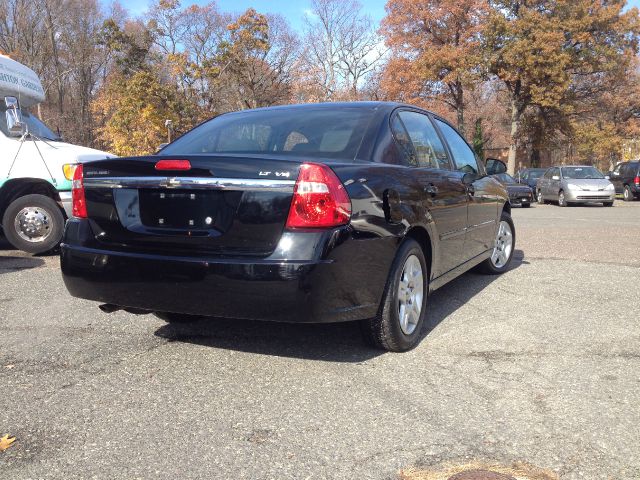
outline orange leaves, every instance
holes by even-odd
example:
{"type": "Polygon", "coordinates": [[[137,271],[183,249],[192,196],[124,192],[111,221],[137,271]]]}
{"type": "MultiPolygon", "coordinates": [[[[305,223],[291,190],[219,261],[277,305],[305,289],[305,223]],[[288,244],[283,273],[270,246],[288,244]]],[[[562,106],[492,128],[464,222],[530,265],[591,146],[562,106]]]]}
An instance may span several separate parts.
{"type": "Polygon", "coordinates": [[[11,437],[7,434],[3,435],[5,436],[0,437],[0,452],[3,452],[7,450],[13,443],[16,440],[15,437],[11,437]]]}

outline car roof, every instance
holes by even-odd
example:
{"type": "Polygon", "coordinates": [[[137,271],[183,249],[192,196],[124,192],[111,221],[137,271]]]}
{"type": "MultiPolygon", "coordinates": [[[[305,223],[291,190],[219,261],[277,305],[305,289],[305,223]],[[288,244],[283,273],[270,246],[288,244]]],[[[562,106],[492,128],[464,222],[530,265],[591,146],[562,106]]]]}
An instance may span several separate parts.
{"type": "Polygon", "coordinates": [[[425,110],[420,107],[410,105],[396,102],[374,101],[353,101],[349,102],[330,102],[310,103],[292,104],[280,105],[235,111],[230,113],[244,113],[256,111],[283,110],[319,109],[361,108],[364,109],[370,109],[372,108],[384,110],[392,110],[400,106],[403,106],[425,110]]]}
{"type": "Polygon", "coordinates": [[[558,166],[550,167],[551,168],[588,168],[592,167],[593,168],[598,168],[592,165],[556,165],[558,166]]]}
{"type": "Polygon", "coordinates": [[[394,110],[401,107],[427,112],[436,118],[446,123],[455,128],[447,119],[436,113],[423,107],[406,103],[385,101],[342,101],[340,102],[330,102],[308,103],[279,105],[234,111],[223,113],[217,116],[227,115],[244,114],[248,112],[287,110],[292,111],[310,109],[340,109],[344,108],[353,109],[372,109],[389,114],[394,110]]]}

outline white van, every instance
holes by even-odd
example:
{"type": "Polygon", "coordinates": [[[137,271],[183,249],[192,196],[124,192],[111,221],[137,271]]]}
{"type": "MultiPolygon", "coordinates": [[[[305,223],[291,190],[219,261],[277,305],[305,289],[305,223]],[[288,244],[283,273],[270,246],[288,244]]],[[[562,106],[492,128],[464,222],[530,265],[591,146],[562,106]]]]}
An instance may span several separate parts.
{"type": "Polygon", "coordinates": [[[0,217],[2,233],[11,244],[17,248],[32,253],[46,252],[57,246],[62,238],[65,220],[71,216],[71,183],[76,164],[86,161],[114,157],[108,153],[63,142],[56,133],[26,109],[44,101],[45,94],[39,79],[32,70],[6,56],[0,54],[0,217]]]}

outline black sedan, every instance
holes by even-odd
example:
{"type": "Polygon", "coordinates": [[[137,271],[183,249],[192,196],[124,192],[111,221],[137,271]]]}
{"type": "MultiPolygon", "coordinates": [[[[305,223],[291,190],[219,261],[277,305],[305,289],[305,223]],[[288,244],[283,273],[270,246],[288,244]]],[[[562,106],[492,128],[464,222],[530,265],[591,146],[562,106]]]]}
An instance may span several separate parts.
{"type": "Polygon", "coordinates": [[[492,176],[505,186],[508,192],[510,202],[512,206],[521,206],[527,208],[529,208],[534,199],[533,191],[529,186],[520,184],[511,176],[505,173],[497,174],[492,176]]]}
{"type": "Polygon", "coordinates": [[[547,168],[528,168],[520,171],[516,174],[516,178],[517,182],[524,185],[528,185],[534,193],[536,190],[537,180],[546,172],[547,168]]]}
{"type": "Polygon", "coordinates": [[[366,339],[374,346],[393,351],[405,351],[418,343],[423,333],[429,293],[475,266],[492,275],[508,270],[515,246],[515,233],[506,189],[486,172],[465,140],[446,121],[429,112],[407,105],[373,102],[272,107],[221,115],[199,126],[152,156],[88,162],[76,170],[73,185],[73,218],[68,221],[60,254],[64,282],[73,296],[101,302],[103,311],[125,310],[136,313],[153,313],[170,322],[188,321],[196,316],[245,318],[292,322],[360,321],[366,339]]]}

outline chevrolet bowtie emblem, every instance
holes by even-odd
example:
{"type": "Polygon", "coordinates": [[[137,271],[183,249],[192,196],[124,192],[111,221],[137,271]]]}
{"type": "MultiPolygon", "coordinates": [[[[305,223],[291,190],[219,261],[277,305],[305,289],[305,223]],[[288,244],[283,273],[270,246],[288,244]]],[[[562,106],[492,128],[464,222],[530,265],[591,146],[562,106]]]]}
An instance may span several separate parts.
{"type": "Polygon", "coordinates": [[[167,188],[175,188],[180,186],[181,185],[181,181],[179,179],[175,178],[167,178],[167,179],[162,182],[161,181],[161,186],[167,188]]]}

